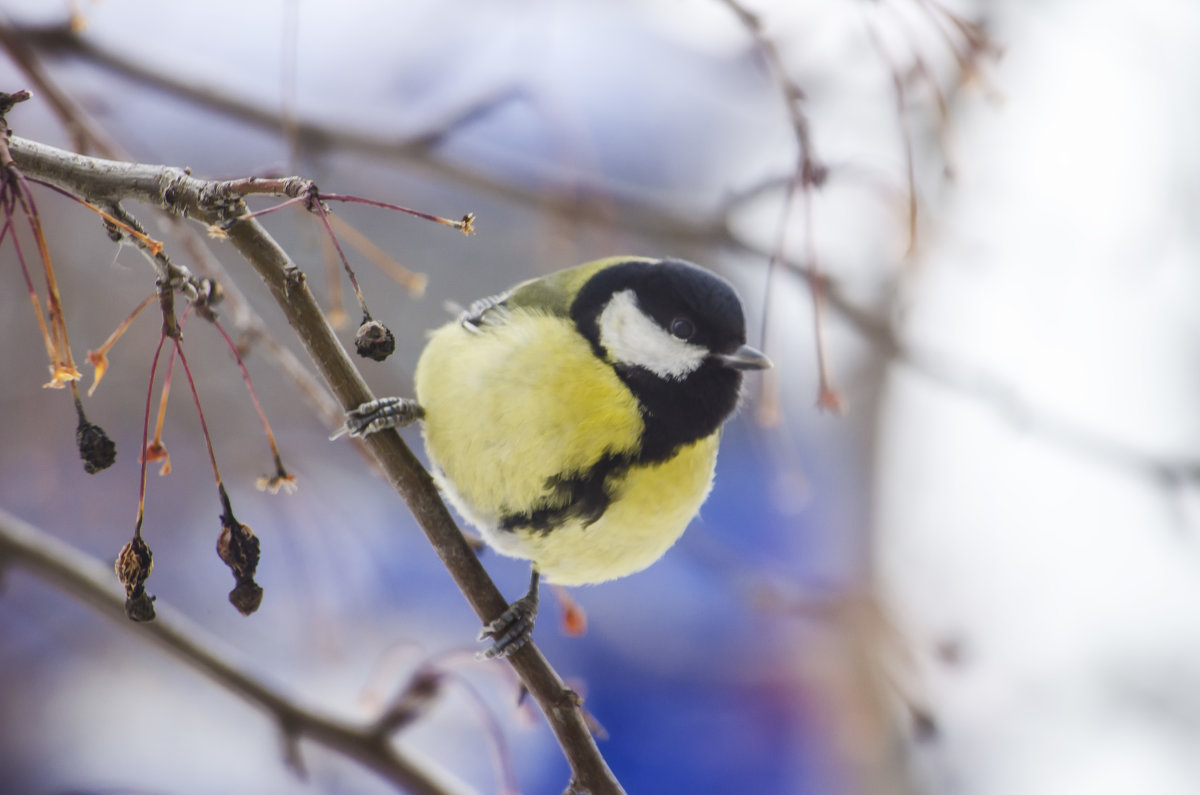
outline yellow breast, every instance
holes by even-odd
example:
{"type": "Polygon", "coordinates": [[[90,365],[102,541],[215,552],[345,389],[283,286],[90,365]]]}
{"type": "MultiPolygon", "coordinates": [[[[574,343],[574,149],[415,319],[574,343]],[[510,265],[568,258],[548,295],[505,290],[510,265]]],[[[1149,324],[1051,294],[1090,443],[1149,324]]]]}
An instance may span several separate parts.
{"type": "Polygon", "coordinates": [[[524,512],[546,495],[549,480],[565,473],[580,473],[606,454],[619,455],[636,449],[643,427],[638,403],[609,365],[597,359],[568,319],[517,308],[511,321],[472,333],[453,322],[433,333],[414,374],[416,395],[425,412],[423,437],[441,486],[455,507],[483,533],[487,541],[503,554],[530,559],[547,580],[567,584],[597,582],[629,574],[650,565],[680,536],[711,487],[719,433],[688,446],[677,457],[657,465],[632,467],[601,519],[585,527],[579,520],[545,532],[497,530],[500,516],[524,512]]]}

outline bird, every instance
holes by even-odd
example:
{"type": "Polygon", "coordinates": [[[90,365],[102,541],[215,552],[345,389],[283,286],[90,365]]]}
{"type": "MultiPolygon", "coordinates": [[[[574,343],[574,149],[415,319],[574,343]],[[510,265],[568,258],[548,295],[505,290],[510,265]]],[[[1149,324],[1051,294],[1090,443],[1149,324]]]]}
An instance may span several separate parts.
{"type": "Polygon", "coordinates": [[[655,563],[680,537],[711,491],[722,426],[739,406],[744,372],[771,367],[769,357],[747,344],[743,306],[732,284],[707,269],[680,259],[616,255],[522,282],[508,291],[472,303],[458,318],[432,332],[415,368],[415,398],[388,397],[371,400],[349,411],[341,433],[356,437],[420,421],[433,479],[451,504],[498,553],[532,562],[529,591],[481,631],[479,639],[494,641],[481,657],[507,657],[532,637],[540,580],[570,586],[599,583],[633,574],[655,563]]]}

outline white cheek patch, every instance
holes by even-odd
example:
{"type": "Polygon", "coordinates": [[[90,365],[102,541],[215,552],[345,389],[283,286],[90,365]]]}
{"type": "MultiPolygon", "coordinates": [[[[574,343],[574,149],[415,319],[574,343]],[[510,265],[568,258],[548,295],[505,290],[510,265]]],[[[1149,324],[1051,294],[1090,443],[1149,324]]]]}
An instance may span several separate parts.
{"type": "Polygon", "coordinates": [[[688,343],[673,336],[639,309],[633,291],[625,290],[614,294],[598,318],[600,342],[613,362],[639,366],[663,378],[681,380],[701,366],[709,353],[705,347],[688,343]]]}

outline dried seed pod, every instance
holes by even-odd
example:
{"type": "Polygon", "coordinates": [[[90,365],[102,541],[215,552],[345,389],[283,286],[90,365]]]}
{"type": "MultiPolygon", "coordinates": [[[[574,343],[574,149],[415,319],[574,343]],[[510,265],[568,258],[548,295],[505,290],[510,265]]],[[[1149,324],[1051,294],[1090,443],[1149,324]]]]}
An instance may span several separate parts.
{"type": "Polygon", "coordinates": [[[151,550],[140,535],[133,538],[123,547],[116,560],[114,568],[119,580],[126,589],[127,595],[131,595],[135,589],[142,587],[152,571],[153,563],[153,556],[151,550]]]}
{"type": "Polygon", "coordinates": [[[230,569],[239,582],[253,578],[260,557],[260,541],[248,527],[240,523],[230,514],[224,514],[222,518],[222,530],[217,543],[217,553],[230,569]]]}
{"type": "Polygon", "coordinates": [[[153,556],[151,550],[139,534],[124,546],[116,559],[114,570],[126,593],[125,612],[130,620],[141,622],[152,620],[155,616],[153,604],[154,598],[145,591],[144,584],[153,569],[153,556]]]}
{"type": "Polygon", "coordinates": [[[236,584],[229,594],[229,601],[244,615],[250,615],[260,607],[264,591],[253,579],[260,558],[260,542],[249,527],[237,521],[229,509],[222,516],[222,530],[217,541],[217,553],[230,569],[236,579],[236,584]]]}
{"type": "Polygon", "coordinates": [[[377,361],[383,361],[393,353],[395,348],[395,339],[393,334],[384,324],[365,316],[356,334],[355,342],[356,350],[359,356],[377,361]]]}
{"type": "Polygon", "coordinates": [[[115,444],[100,427],[91,423],[80,413],[76,433],[77,446],[86,471],[90,474],[94,474],[107,468],[115,462],[116,450],[115,444]]]}

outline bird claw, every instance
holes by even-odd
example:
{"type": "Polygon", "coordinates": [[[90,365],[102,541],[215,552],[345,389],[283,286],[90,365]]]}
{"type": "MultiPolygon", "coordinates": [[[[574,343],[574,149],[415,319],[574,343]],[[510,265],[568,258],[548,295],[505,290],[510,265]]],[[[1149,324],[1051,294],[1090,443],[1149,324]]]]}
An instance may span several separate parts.
{"type": "Polygon", "coordinates": [[[538,608],[538,596],[539,574],[535,568],[531,573],[529,590],[524,596],[512,602],[502,614],[483,628],[478,637],[480,641],[490,638],[495,641],[492,646],[476,655],[480,660],[508,657],[527,644],[531,639],[538,608]]]}
{"type": "Polygon", "coordinates": [[[352,438],[360,438],[389,428],[404,427],[424,416],[424,410],[414,399],[400,397],[384,397],[365,402],[347,412],[345,424],[330,437],[330,441],[347,434],[352,438]]]}
{"type": "Polygon", "coordinates": [[[537,609],[537,601],[526,596],[514,601],[499,617],[485,626],[479,634],[478,640],[482,641],[489,638],[494,640],[493,645],[476,656],[481,659],[504,658],[514,653],[531,640],[537,609]]]}

